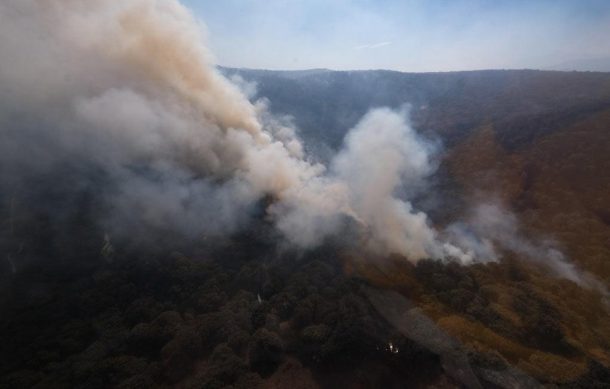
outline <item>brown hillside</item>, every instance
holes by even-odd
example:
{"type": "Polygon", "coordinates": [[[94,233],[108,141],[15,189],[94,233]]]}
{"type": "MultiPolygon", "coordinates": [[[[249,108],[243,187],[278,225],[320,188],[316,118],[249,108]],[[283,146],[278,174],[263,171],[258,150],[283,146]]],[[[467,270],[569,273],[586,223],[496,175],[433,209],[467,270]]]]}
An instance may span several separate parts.
{"type": "Polygon", "coordinates": [[[463,188],[466,196],[477,200],[490,197],[500,199],[518,213],[525,226],[533,231],[553,237],[563,246],[570,257],[589,271],[608,281],[610,274],[610,181],[610,109],[591,115],[573,124],[534,140],[525,147],[510,152],[500,145],[492,125],[483,127],[476,131],[460,145],[451,150],[445,162],[454,177],[463,188]]]}

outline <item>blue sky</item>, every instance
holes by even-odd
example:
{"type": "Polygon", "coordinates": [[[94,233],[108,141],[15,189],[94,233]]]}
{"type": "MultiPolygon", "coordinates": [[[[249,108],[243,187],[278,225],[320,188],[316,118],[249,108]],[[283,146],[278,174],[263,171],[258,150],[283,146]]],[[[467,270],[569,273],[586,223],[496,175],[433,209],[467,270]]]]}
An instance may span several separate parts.
{"type": "Polygon", "coordinates": [[[207,27],[209,42],[220,65],[239,67],[278,69],[330,68],[335,69],[391,69],[405,71],[438,71],[501,68],[552,68],[578,66],[593,61],[610,63],[610,0],[496,0],[248,0],[182,0],[207,27]]]}

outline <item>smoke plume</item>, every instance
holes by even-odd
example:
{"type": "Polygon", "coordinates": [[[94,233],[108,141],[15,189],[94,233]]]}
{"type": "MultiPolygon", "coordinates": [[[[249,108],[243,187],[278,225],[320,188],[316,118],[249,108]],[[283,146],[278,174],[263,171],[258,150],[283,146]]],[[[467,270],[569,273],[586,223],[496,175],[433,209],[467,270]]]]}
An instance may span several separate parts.
{"type": "Polygon", "coordinates": [[[411,200],[425,189],[428,177],[435,172],[434,144],[420,137],[408,123],[406,110],[374,109],[347,135],[345,145],[327,167],[309,160],[290,122],[270,115],[263,100],[253,104],[235,83],[251,92],[253,87],[242,80],[229,81],[216,70],[214,60],[205,43],[205,30],[177,0],[128,0],[117,2],[102,0],[11,0],[0,3],[0,193],[1,209],[9,223],[2,233],[12,269],[24,246],[5,243],[14,233],[14,220],[23,219],[20,212],[44,218],[61,231],[60,224],[76,219],[85,208],[111,239],[156,242],[169,234],[195,240],[210,236],[225,236],[245,227],[263,203],[265,215],[289,244],[311,249],[330,237],[340,236],[349,225],[358,230],[358,243],[377,254],[398,253],[413,261],[428,257],[456,259],[467,264],[478,258],[492,260],[498,257],[491,240],[501,240],[508,248],[536,258],[549,258],[566,278],[575,279],[571,266],[556,252],[540,249],[517,237],[512,218],[482,208],[470,233],[457,224],[438,234],[425,213],[415,210],[411,200]]]}
{"type": "Polygon", "coordinates": [[[400,190],[407,194],[419,187],[434,169],[429,157],[431,150],[405,122],[406,114],[383,109],[370,112],[348,136],[345,148],[334,160],[330,169],[308,161],[293,128],[270,116],[263,104],[252,105],[239,89],[216,71],[213,58],[206,48],[203,29],[177,1],[128,0],[120,3],[98,0],[7,1],[0,6],[0,70],[2,137],[2,192],[16,194],[20,202],[30,195],[42,200],[50,193],[48,185],[31,186],[40,176],[51,177],[60,197],[66,198],[86,182],[106,204],[99,221],[112,234],[136,239],[155,238],[153,232],[169,231],[194,238],[207,234],[226,234],[241,228],[263,196],[270,196],[275,200],[266,212],[288,241],[308,248],[341,231],[348,219],[366,233],[366,246],[379,253],[398,252],[414,260],[429,256],[444,256],[460,249],[440,243],[426,216],[395,195],[400,190]]]}

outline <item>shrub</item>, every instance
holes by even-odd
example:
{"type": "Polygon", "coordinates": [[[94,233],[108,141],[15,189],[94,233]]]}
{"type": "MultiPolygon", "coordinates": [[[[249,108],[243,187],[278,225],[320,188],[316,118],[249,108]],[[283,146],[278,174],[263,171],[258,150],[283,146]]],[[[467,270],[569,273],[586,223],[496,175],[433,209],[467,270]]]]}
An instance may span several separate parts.
{"type": "Polygon", "coordinates": [[[252,369],[260,374],[264,377],[273,373],[279,365],[283,357],[284,346],[279,336],[275,333],[263,328],[257,330],[253,337],[250,349],[249,356],[250,365],[252,369]]]}

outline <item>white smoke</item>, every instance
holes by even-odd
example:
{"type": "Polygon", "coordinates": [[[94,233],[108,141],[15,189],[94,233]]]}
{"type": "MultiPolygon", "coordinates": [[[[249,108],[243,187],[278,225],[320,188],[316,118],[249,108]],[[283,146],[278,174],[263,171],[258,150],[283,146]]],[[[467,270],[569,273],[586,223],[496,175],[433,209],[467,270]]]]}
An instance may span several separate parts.
{"type": "MultiPolygon", "coordinates": [[[[267,195],[274,200],[265,212],[289,242],[301,247],[314,247],[328,237],[340,236],[348,225],[356,226],[361,236],[358,243],[377,254],[398,253],[413,261],[428,257],[456,259],[463,263],[498,259],[497,244],[528,257],[545,261],[562,276],[577,281],[582,278],[559,252],[548,246],[532,243],[520,235],[515,218],[493,207],[480,207],[468,224],[454,225],[440,235],[432,226],[426,214],[413,208],[412,199],[425,191],[427,179],[436,169],[432,144],[418,136],[408,123],[406,110],[396,111],[382,108],[371,111],[347,135],[344,147],[327,167],[309,161],[290,121],[270,115],[264,100],[252,105],[244,93],[254,94],[254,86],[238,79],[233,84],[216,70],[212,56],[205,45],[204,29],[177,0],[129,0],[118,2],[106,0],[11,0],[0,3],[0,189],[6,193],[27,193],[40,177],[53,176],[53,185],[66,193],[84,186],[75,171],[94,176],[106,206],[101,221],[112,233],[135,239],[170,231],[196,239],[203,235],[232,233],[245,224],[259,201],[267,195]]],[[[50,187],[40,186],[41,199],[50,187]]]]}
{"type": "MultiPolygon", "coordinates": [[[[345,182],[350,194],[350,208],[366,225],[370,234],[369,247],[380,253],[393,252],[403,254],[414,260],[430,257],[445,257],[450,254],[447,247],[438,241],[436,232],[430,226],[426,214],[414,210],[408,199],[424,187],[427,178],[437,169],[431,159],[432,147],[418,136],[407,122],[405,112],[395,112],[388,109],[376,109],[367,114],[357,126],[347,134],[345,147],[332,163],[333,171],[341,182],[345,182]],[[397,197],[398,192],[403,188],[401,198],[397,197]]],[[[453,248],[455,254],[460,252],[457,248],[453,248]]]]}
{"type": "Polygon", "coordinates": [[[6,173],[18,181],[26,165],[38,172],[52,172],[53,166],[67,160],[85,161],[101,168],[112,188],[106,196],[111,210],[105,222],[124,235],[146,235],[148,230],[172,229],[186,235],[198,236],[202,233],[227,233],[239,227],[256,201],[269,194],[275,200],[267,212],[288,240],[306,248],[340,232],[346,219],[355,221],[367,235],[366,246],[378,253],[398,252],[412,259],[462,253],[458,248],[440,243],[425,214],[414,210],[408,199],[434,170],[429,148],[405,122],[405,114],[382,109],[371,112],[348,136],[345,149],[336,157],[329,172],[323,165],[309,162],[290,124],[269,115],[264,102],[253,106],[239,88],[219,74],[205,45],[202,28],[177,0],[130,0],[119,2],[100,0],[13,0],[0,4],[0,81],[2,104],[0,111],[4,143],[26,151],[4,153],[3,162],[17,168],[6,173]],[[407,200],[397,197],[399,190],[407,200]]]}

